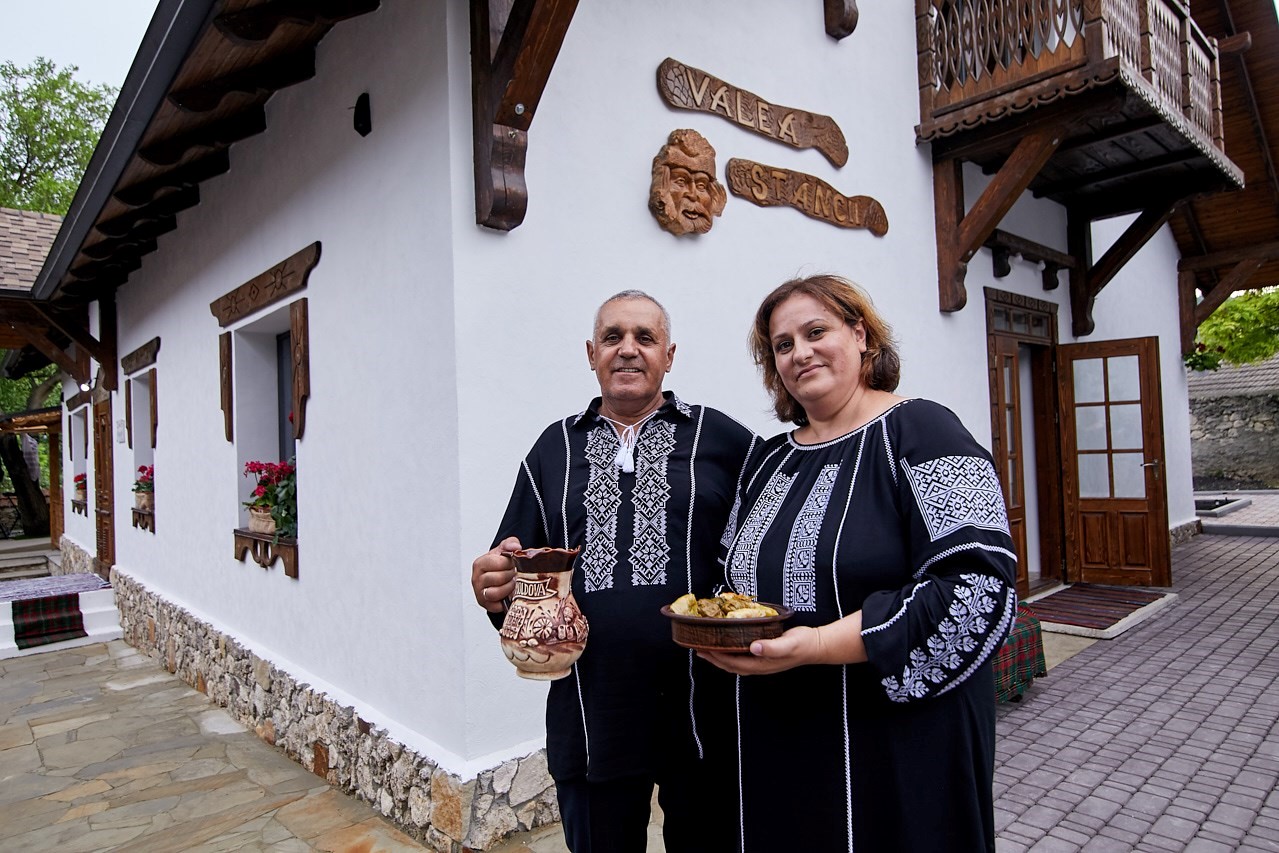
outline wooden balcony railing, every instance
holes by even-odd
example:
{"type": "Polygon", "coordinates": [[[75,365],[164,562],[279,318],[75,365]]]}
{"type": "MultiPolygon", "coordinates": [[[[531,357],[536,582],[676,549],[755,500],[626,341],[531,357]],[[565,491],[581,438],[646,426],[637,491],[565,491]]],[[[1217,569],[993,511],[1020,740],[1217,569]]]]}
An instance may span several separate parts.
{"type": "Polygon", "coordinates": [[[1165,119],[1218,151],[1224,150],[1217,43],[1204,35],[1181,0],[916,0],[921,125],[919,131],[921,142],[974,127],[1119,79],[1165,119]]]}

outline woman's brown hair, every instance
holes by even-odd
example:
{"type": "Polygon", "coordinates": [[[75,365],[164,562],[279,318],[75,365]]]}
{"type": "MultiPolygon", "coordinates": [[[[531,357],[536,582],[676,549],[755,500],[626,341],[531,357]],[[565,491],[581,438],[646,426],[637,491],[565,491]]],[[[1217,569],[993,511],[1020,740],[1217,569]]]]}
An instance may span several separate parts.
{"type": "Polygon", "coordinates": [[[890,328],[876,311],[869,297],[852,282],[834,275],[817,275],[789,280],[775,289],[763,300],[756,314],[750,338],[750,345],[756,364],[761,367],[765,386],[773,400],[775,412],[779,420],[802,426],[809,424],[807,415],[801,404],[792,397],[785,387],[777,368],[770,333],[771,316],[776,307],[793,295],[804,294],[812,297],[851,326],[861,320],[866,334],[866,351],[862,357],[860,381],[872,389],[892,392],[898,386],[900,371],[900,361],[890,328]]]}

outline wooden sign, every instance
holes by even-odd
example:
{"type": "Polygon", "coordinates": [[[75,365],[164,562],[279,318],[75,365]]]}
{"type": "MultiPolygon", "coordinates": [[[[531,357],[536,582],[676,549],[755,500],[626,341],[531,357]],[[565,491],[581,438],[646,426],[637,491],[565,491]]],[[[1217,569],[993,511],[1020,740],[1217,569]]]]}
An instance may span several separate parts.
{"type": "Polygon", "coordinates": [[[813,218],[844,228],[866,228],[878,237],[887,233],[889,225],[885,211],[878,201],[868,196],[845,196],[817,177],[803,173],[762,164],[748,160],[735,158],[728,161],[727,174],[729,189],[735,195],[762,207],[790,206],[813,218]]]}
{"type": "Polygon", "coordinates": [[[816,148],[837,167],[842,167],[848,160],[848,148],[843,133],[831,117],[770,103],[752,93],[729,84],[703,71],[668,58],[659,65],[657,76],[658,91],[671,107],[714,114],[765,137],[799,148],[816,148]]]}

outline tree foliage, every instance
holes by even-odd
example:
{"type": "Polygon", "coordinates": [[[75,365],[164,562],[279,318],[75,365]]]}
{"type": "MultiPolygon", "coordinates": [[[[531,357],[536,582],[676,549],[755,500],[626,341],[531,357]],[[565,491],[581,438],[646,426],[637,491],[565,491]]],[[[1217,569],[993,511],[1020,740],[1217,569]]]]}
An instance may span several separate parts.
{"type": "Polygon", "coordinates": [[[30,66],[20,67],[11,62],[0,63],[0,207],[66,214],[114,103],[117,90],[108,85],[91,86],[73,79],[78,66],[70,65],[60,69],[50,61],[39,56],[30,66]]]}
{"type": "Polygon", "coordinates": [[[1199,327],[1194,351],[1186,355],[1186,364],[1194,369],[1215,370],[1223,362],[1238,365],[1265,360],[1279,352],[1279,288],[1272,287],[1257,291],[1249,291],[1230,297],[1208,317],[1199,327]]]}

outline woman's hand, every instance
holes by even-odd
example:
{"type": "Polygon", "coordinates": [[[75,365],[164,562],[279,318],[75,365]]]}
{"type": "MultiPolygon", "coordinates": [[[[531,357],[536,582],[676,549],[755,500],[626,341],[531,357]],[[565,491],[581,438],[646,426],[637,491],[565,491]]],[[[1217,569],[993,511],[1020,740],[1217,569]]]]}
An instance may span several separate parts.
{"type": "Polygon", "coordinates": [[[515,584],[515,568],[508,554],[521,549],[521,544],[517,537],[508,537],[492,549],[475,559],[472,566],[471,584],[476,601],[489,612],[500,613],[505,610],[504,600],[513,593],[515,584]]]}
{"type": "Polygon", "coordinates": [[[736,654],[719,652],[699,651],[698,655],[721,669],[740,675],[768,675],[809,664],[842,664],[863,662],[867,660],[864,644],[861,639],[861,610],[830,624],[818,627],[799,626],[789,629],[776,639],[752,641],[749,653],[736,654]]]}

